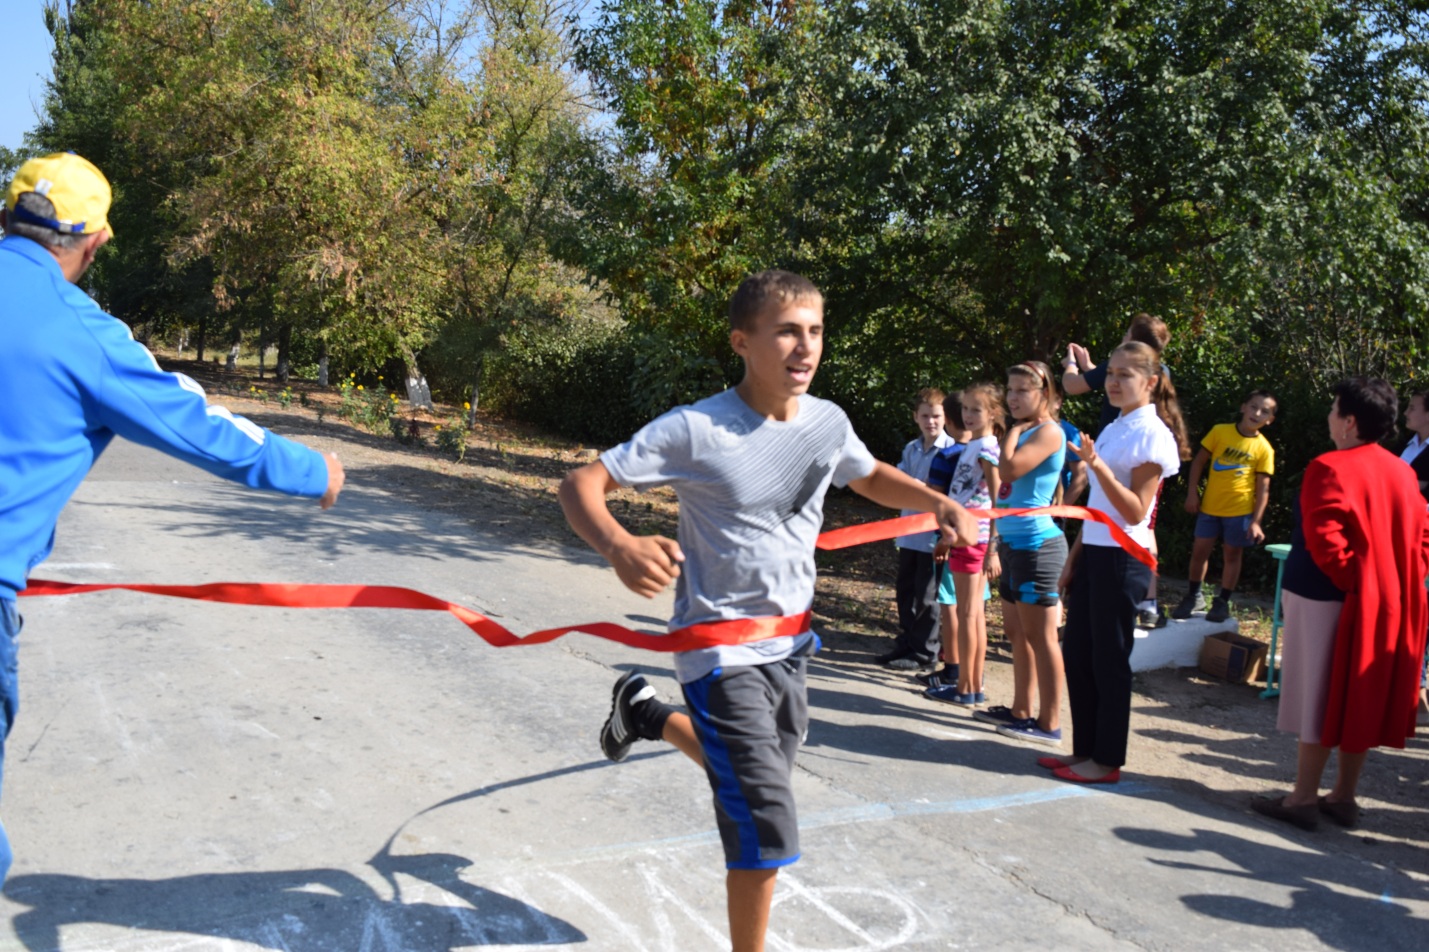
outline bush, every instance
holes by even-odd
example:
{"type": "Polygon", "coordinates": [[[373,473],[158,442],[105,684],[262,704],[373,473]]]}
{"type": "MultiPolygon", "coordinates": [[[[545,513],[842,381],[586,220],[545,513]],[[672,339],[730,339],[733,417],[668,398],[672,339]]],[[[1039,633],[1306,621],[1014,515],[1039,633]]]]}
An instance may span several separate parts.
{"type": "Polygon", "coordinates": [[[437,449],[444,454],[454,457],[457,462],[461,462],[467,449],[468,428],[464,417],[460,416],[453,416],[444,424],[438,424],[435,428],[434,435],[437,449]]]}
{"type": "Polygon", "coordinates": [[[576,321],[557,326],[526,325],[505,338],[503,349],[488,360],[484,394],[491,409],[545,428],[569,438],[609,445],[625,440],[653,416],[636,398],[633,383],[642,368],[634,341],[623,325],[612,322],[576,321]]]}

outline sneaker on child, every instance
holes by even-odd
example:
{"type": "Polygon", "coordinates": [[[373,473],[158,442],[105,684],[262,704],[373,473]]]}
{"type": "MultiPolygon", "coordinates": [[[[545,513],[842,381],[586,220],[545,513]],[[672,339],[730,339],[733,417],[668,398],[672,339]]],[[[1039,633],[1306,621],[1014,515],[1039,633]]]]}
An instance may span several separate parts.
{"type": "Polygon", "coordinates": [[[1195,613],[1205,611],[1206,605],[1204,594],[1198,590],[1193,593],[1189,593],[1180,601],[1172,612],[1171,617],[1178,620],[1187,620],[1195,613]]]}
{"type": "Polygon", "coordinates": [[[1052,731],[1046,731],[1040,728],[1035,718],[1025,718],[998,727],[997,732],[1004,736],[1047,746],[1060,746],[1062,741],[1062,732],[1060,728],[1052,731]]]}
{"type": "Polygon", "coordinates": [[[1208,622],[1220,624],[1231,618],[1230,600],[1217,595],[1213,600],[1211,608],[1207,612],[1205,618],[1208,622]]]}
{"type": "Polygon", "coordinates": [[[649,739],[639,729],[635,705],[644,703],[656,697],[656,690],[638,673],[629,672],[616,681],[612,693],[612,707],[611,712],[600,732],[600,745],[607,758],[614,762],[620,762],[626,758],[635,739],[649,739]]]}

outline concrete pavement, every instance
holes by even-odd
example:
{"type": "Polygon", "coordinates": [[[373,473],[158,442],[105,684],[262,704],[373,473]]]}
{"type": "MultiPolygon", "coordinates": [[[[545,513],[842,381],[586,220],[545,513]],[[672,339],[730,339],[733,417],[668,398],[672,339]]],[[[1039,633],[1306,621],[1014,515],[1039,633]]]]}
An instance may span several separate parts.
{"type": "MultiPolygon", "coordinates": [[[[492,650],[443,613],[259,609],[113,593],[23,601],[22,712],[7,745],[3,815],[18,855],[1,903],[0,950],[270,950],[297,952],[555,948],[689,952],[724,949],[723,869],[706,784],[698,769],[661,745],[641,744],[626,764],[606,764],[594,740],[617,672],[638,667],[675,695],[667,658],[573,635],[551,646],[492,650]]],[[[1147,782],[1093,790],[1060,783],[1032,764],[1038,752],[1009,743],[957,711],[931,709],[871,670],[814,662],[810,686],[815,720],[797,778],[805,858],[780,877],[770,945],[773,950],[964,949],[1390,949],[1429,933],[1429,890],[1423,881],[1332,851],[1324,842],[1147,782]]],[[[410,586],[488,612],[518,632],[579,620],[611,619],[656,628],[669,603],[634,597],[586,552],[527,545],[412,506],[365,484],[356,470],[337,509],[248,492],[129,444],[116,444],[67,510],[54,557],[37,576],[90,581],[198,582],[228,580],[385,583],[410,586]]]]}

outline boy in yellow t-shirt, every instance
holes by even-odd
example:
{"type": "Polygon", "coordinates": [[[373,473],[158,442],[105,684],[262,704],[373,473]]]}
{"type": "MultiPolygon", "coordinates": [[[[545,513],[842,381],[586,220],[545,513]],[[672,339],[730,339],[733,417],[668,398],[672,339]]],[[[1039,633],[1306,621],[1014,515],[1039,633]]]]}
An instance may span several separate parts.
{"type": "Polygon", "coordinates": [[[1218,537],[1224,537],[1224,563],[1220,590],[1205,618],[1218,624],[1230,618],[1230,602],[1240,577],[1244,547],[1265,541],[1261,524],[1268,502],[1269,480],[1274,471],[1274,450],[1260,431],[1273,420],[1278,406],[1275,397],[1265,390],[1252,391],[1242,406],[1239,423],[1217,425],[1206,435],[1192,464],[1185,507],[1187,512],[1198,515],[1190,569],[1188,594],[1171,613],[1174,619],[1186,619],[1206,606],[1201,590],[1210,556],[1218,537]],[[1204,495],[1200,491],[1200,478],[1210,464],[1204,495]]]}

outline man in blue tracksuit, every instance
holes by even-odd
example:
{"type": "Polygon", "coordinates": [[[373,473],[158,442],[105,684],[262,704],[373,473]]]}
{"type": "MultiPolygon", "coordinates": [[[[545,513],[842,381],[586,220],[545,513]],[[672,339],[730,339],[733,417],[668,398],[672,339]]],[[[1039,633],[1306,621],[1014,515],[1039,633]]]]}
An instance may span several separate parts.
{"type": "MultiPolygon", "coordinates": [[[[115,434],[187,461],[217,475],[256,488],[318,498],[325,509],[334,503],[345,480],[340,463],[207,403],[201,386],[184,375],[162,372],[148,351],[133,340],[127,325],[107,314],[75,284],[110,237],[107,218],[111,195],[108,182],[96,167],[73,153],[59,153],[25,162],[6,192],[0,243],[0,775],[3,771],[3,743],[17,712],[17,640],[21,623],[15,604],[31,570],[50,554],[59,512],[115,434]]],[[[8,839],[0,825],[0,882],[13,859],[8,839]]]]}

